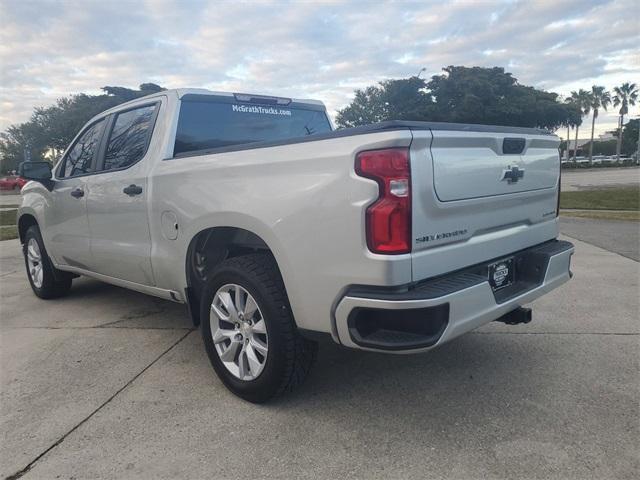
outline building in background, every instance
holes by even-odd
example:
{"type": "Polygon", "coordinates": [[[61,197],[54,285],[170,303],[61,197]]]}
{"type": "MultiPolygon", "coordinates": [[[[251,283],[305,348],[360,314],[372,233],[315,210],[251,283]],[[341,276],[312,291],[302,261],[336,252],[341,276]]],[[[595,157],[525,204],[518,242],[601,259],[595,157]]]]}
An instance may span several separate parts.
{"type": "MultiPolygon", "coordinates": [[[[577,142],[578,147],[576,156],[578,157],[583,156],[588,153],[588,145],[591,139],[588,138],[584,139],[578,139],[577,142]]],[[[570,140],[568,143],[569,152],[569,156],[571,159],[574,155],[574,153],[576,142],[575,140],[570,140]]],[[[566,158],[566,149],[563,149],[562,154],[562,158],[566,158]]]]}

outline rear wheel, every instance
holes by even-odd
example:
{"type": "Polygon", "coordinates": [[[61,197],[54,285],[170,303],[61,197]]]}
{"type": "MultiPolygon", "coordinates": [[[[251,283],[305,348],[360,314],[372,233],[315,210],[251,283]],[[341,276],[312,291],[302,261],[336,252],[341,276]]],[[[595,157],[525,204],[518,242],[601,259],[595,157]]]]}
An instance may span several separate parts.
{"type": "Polygon", "coordinates": [[[60,297],[67,294],[70,289],[72,281],[72,276],[65,272],[55,269],[45,249],[39,229],[37,225],[32,225],[28,229],[25,235],[25,240],[23,246],[23,251],[28,278],[33,291],[37,296],[43,299],[48,299],[60,297]]]}
{"type": "Polygon", "coordinates": [[[251,402],[261,403],[302,383],[310,369],[317,353],[317,344],[301,337],[297,331],[280,274],[273,258],[265,254],[251,254],[230,259],[221,263],[205,286],[201,296],[201,329],[206,349],[214,370],[228,389],[237,395],[251,402]]]}

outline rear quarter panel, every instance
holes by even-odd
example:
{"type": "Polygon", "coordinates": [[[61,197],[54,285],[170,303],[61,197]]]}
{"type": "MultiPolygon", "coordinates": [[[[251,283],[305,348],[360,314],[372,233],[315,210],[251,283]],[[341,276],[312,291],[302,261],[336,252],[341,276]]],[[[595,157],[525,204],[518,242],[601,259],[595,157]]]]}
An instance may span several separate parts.
{"type": "Polygon", "coordinates": [[[261,237],[272,251],[279,265],[298,326],[330,333],[333,303],[343,290],[351,284],[387,285],[404,284],[411,280],[411,255],[384,257],[368,253],[364,230],[364,207],[377,198],[378,188],[375,182],[356,176],[354,172],[354,156],[361,150],[409,145],[412,137],[409,130],[360,135],[278,146],[172,159],[159,162],[152,172],[150,214],[151,235],[154,240],[152,256],[154,271],[159,287],[183,292],[186,285],[185,261],[189,244],[196,234],[208,228],[228,226],[246,229],[261,237]],[[169,240],[163,236],[160,218],[163,212],[173,212],[178,219],[179,231],[177,240],[169,240]]]}

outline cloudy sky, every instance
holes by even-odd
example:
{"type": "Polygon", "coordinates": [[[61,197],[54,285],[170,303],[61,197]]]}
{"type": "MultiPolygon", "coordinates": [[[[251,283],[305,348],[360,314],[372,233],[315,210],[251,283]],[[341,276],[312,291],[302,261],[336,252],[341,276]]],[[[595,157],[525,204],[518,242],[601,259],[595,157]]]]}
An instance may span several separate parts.
{"type": "MultiPolygon", "coordinates": [[[[640,83],[640,10],[638,0],[425,1],[405,2],[352,1],[348,2],[261,2],[182,0],[60,0],[56,1],[0,0],[0,131],[12,123],[27,120],[34,106],[48,105],[58,97],[78,92],[97,93],[102,85],[134,86],[150,81],[168,88],[185,86],[322,99],[332,113],[349,102],[354,90],[384,79],[415,75],[423,66],[428,77],[447,65],[502,66],[522,83],[561,93],[598,84],[611,88],[625,81],[640,83]]],[[[597,123],[597,134],[616,127],[616,119],[613,107],[597,123]]],[[[632,115],[640,115],[640,107],[633,108],[632,115]]]]}

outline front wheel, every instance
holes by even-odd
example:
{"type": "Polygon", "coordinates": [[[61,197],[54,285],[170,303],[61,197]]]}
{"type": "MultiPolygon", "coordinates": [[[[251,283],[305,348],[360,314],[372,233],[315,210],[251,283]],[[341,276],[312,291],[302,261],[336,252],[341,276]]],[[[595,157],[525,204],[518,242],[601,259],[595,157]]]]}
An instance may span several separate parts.
{"type": "Polygon", "coordinates": [[[216,270],[205,286],[201,298],[201,329],[207,353],[215,371],[227,388],[237,395],[251,402],[262,403],[283,392],[290,390],[302,382],[311,368],[317,352],[317,344],[301,337],[297,331],[280,274],[272,256],[264,254],[253,254],[225,260],[216,270]]]}
{"type": "Polygon", "coordinates": [[[35,295],[43,299],[50,299],[60,297],[65,295],[69,292],[72,282],[72,278],[70,274],[55,269],[46,251],[39,229],[37,225],[32,225],[27,230],[24,241],[23,250],[28,279],[33,291],[35,295]]]}

